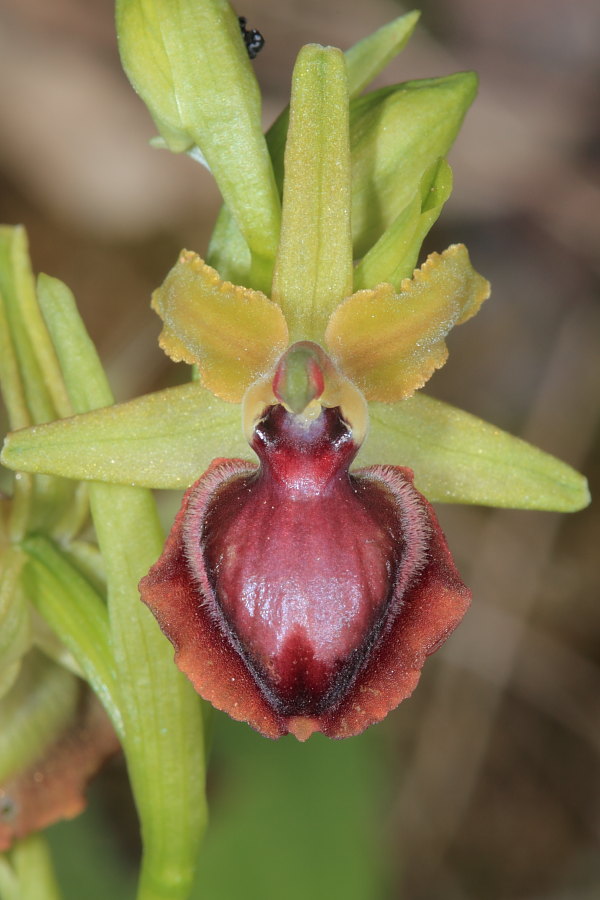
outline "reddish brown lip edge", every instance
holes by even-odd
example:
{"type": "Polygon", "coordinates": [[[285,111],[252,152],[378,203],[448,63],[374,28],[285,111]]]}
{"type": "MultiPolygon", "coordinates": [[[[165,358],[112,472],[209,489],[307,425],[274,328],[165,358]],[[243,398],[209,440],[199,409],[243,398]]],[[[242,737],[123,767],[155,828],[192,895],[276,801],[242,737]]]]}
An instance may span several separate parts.
{"type": "Polygon", "coordinates": [[[186,494],[161,557],[140,584],[141,595],[175,648],[175,661],[203,698],[272,739],[290,733],[304,741],[317,730],[335,739],[354,735],[383,718],[415,689],[425,658],[439,647],[460,621],[470,603],[470,593],[460,579],[432,507],[414,487],[412,472],[402,467],[378,466],[347,472],[356,449],[344,428],[339,410],[329,410],[315,436],[306,439],[289,429],[289,416],[278,406],[271,408],[253,444],[262,461],[259,467],[243,460],[216,460],[186,494]]]}

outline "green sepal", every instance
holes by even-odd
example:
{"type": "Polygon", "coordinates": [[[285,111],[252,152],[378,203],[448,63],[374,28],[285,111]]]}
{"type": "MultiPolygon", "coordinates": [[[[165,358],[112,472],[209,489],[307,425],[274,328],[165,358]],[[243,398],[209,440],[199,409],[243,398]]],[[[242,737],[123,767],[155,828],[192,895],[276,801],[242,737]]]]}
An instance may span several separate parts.
{"type": "Polygon", "coordinates": [[[466,72],[445,77],[415,81],[385,88],[360,97],[350,105],[350,129],[352,153],[352,216],[355,259],[364,256],[416,194],[424,173],[438,158],[446,156],[457,134],[466,112],[476,94],[477,79],[474,73],[466,72]]]}
{"type": "Polygon", "coordinates": [[[306,339],[321,341],[330,313],[352,290],[352,268],[350,157],[348,122],[348,91],[346,67],[343,53],[335,48],[307,45],[300,51],[293,74],[289,129],[285,155],[285,176],[281,233],[273,281],[272,298],[281,305],[288,324],[291,341],[306,339]]]}
{"type": "Polygon", "coordinates": [[[253,286],[268,292],[279,232],[280,206],[270,159],[262,131],[260,91],[241,34],[237,17],[227,0],[118,0],[117,5],[117,26],[122,63],[131,83],[147,105],[160,132],[170,149],[176,152],[190,151],[197,146],[215,178],[225,201],[243,234],[253,256],[253,286]]]}
{"type": "MultiPolygon", "coordinates": [[[[7,466],[26,470],[58,472],[66,477],[95,479],[159,488],[184,489],[196,480],[213,458],[250,457],[252,453],[239,429],[239,407],[219,401],[201,387],[191,384],[153,394],[103,410],[9,435],[1,459],[7,466]],[[101,450],[103,445],[112,448],[109,458],[101,450]]],[[[585,479],[566,464],[474,416],[419,393],[397,405],[370,403],[371,431],[357,461],[361,465],[384,463],[409,466],[416,471],[419,488],[433,501],[569,511],[581,508],[590,502],[585,479]]]]}
{"type": "Polygon", "coordinates": [[[15,432],[7,437],[0,459],[6,466],[24,471],[59,473],[65,477],[155,488],[182,489],[197,480],[214,458],[254,456],[242,433],[240,407],[220,400],[197,383],[192,383],[143,396],[134,400],[38,427],[15,432]]]}
{"type": "Polygon", "coordinates": [[[12,688],[0,701],[0,720],[2,724],[0,731],[0,784],[16,772],[25,768],[41,756],[46,748],[60,736],[74,717],[80,694],[82,682],[64,668],[54,663],[37,650],[31,650],[23,660],[18,678],[12,688]]]}
{"type": "Polygon", "coordinates": [[[27,538],[21,545],[28,559],[24,575],[24,583],[31,602],[73,656],[85,677],[103,704],[119,737],[124,738],[124,728],[120,705],[119,691],[110,641],[107,605],[86,579],[76,571],[62,552],[47,539],[41,536],[27,538]]]}
{"type": "MultiPolygon", "coordinates": [[[[420,15],[419,11],[412,11],[388,23],[350,48],[345,53],[350,98],[356,97],[387,65],[404,47],[412,34],[420,15]]],[[[251,287],[261,287],[252,283],[251,272],[251,256],[243,236],[228,208],[224,205],[221,209],[213,232],[206,257],[209,264],[218,270],[222,278],[237,284],[242,284],[251,287]]],[[[289,120],[289,105],[282,112],[267,132],[266,138],[280,195],[283,189],[284,156],[289,120]]]]}
{"type": "MultiPolygon", "coordinates": [[[[161,553],[164,540],[152,495],[143,489],[96,483],[90,485],[91,510],[99,546],[105,560],[111,649],[119,688],[123,727],[123,745],[142,829],[143,855],[138,897],[168,897],[172,900],[185,900],[189,895],[206,818],[206,803],[204,791],[205,751],[201,702],[189,683],[173,664],[173,649],[161,633],[148,609],[139,601],[138,582],[161,553]]],[[[74,409],[80,412],[112,404],[112,396],[100,362],[74,304],[72,295],[57,282],[43,297],[43,313],[59,359],[74,409]]]]}
{"type": "Polygon", "coordinates": [[[419,189],[409,203],[356,267],[354,273],[354,291],[375,287],[382,282],[390,283],[399,291],[404,278],[410,277],[416,267],[421,246],[425,237],[439,216],[452,191],[452,171],[446,160],[440,159],[433,163],[422,176],[419,189]]]}
{"type": "Polygon", "coordinates": [[[371,403],[369,407],[371,428],[367,439],[357,458],[358,465],[383,464],[407,466],[414,470],[416,486],[433,502],[463,503],[507,508],[573,512],[588,505],[590,498],[586,479],[562,461],[468,413],[421,393],[399,404],[371,403]]]}

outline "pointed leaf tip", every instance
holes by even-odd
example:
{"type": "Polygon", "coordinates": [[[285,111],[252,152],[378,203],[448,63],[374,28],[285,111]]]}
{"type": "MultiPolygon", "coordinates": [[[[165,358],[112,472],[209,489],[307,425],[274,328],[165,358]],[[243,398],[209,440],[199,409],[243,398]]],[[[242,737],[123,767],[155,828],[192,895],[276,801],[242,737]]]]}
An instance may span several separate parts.
{"type": "Polygon", "coordinates": [[[350,97],[356,97],[385,67],[396,56],[400,53],[410,38],[420,18],[420,11],[413,10],[393,20],[361,40],[345,52],[348,71],[350,97]]]}
{"type": "Polygon", "coordinates": [[[235,457],[252,455],[242,432],[239,407],[216,398],[196,382],[140,397],[130,401],[38,427],[14,432],[7,437],[0,459],[7,467],[19,470],[59,474],[67,478],[167,489],[184,489],[197,479],[213,458],[224,456],[235,457]]]}
{"type": "Polygon", "coordinates": [[[419,393],[400,404],[370,404],[370,433],[356,461],[360,464],[382,463],[407,465],[414,470],[416,486],[433,502],[461,503],[506,508],[574,512],[588,505],[590,497],[586,479],[569,465],[534,446],[464,411],[423,394],[419,393]]]}

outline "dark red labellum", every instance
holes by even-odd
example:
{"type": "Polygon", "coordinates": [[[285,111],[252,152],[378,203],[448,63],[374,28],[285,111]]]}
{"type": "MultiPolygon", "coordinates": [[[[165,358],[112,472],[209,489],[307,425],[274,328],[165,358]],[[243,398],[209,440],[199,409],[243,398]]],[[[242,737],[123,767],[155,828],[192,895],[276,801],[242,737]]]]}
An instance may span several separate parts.
{"type": "Polygon", "coordinates": [[[382,718],[414,689],[424,660],[457,625],[469,604],[469,593],[460,580],[431,506],[413,487],[411,470],[379,465],[348,472],[358,448],[339,408],[326,408],[311,422],[277,404],[266,408],[254,432],[253,446],[260,460],[259,466],[239,460],[217,460],[187,492],[162,556],[140,584],[142,597],[175,647],[177,663],[207,701],[273,738],[290,732],[303,741],[317,729],[332,737],[349,737],[382,718]]]}

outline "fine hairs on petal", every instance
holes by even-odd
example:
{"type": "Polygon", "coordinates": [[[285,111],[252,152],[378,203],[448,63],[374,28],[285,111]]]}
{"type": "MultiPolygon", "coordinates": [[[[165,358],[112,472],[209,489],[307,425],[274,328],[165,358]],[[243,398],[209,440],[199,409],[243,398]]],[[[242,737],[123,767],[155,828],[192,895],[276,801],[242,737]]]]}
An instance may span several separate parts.
{"type": "Polygon", "coordinates": [[[208,579],[205,566],[202,561],[202,529],[208,507],[216,491],[224,486],[234,478],[255,473],[259,467],[243,460],[214,460],[204,476],[189,489],[189,500],[183,526],[183,547],[190,572],[198,587],[200,600],[218,625],[226,633],[228,629],[222,614],[209,600],[213,593],[213,589],[208,579]]]}
{"type": "Polygon", "coordinates": [[[397,602],[401,604],[403,595],[409,590],[413,582],[429,562],[429,542],[431,535],[431,525],[421,497],[414,488],[412,471],[406,468],[401,470],[397,467],[387,465],[369,467],[356,470],[354,474],[364,479],[372,479],[393,489],[395,496],[400,500],[399,507],[400,526],[404,542],[404,563],[395,587],[397,602]]]}

